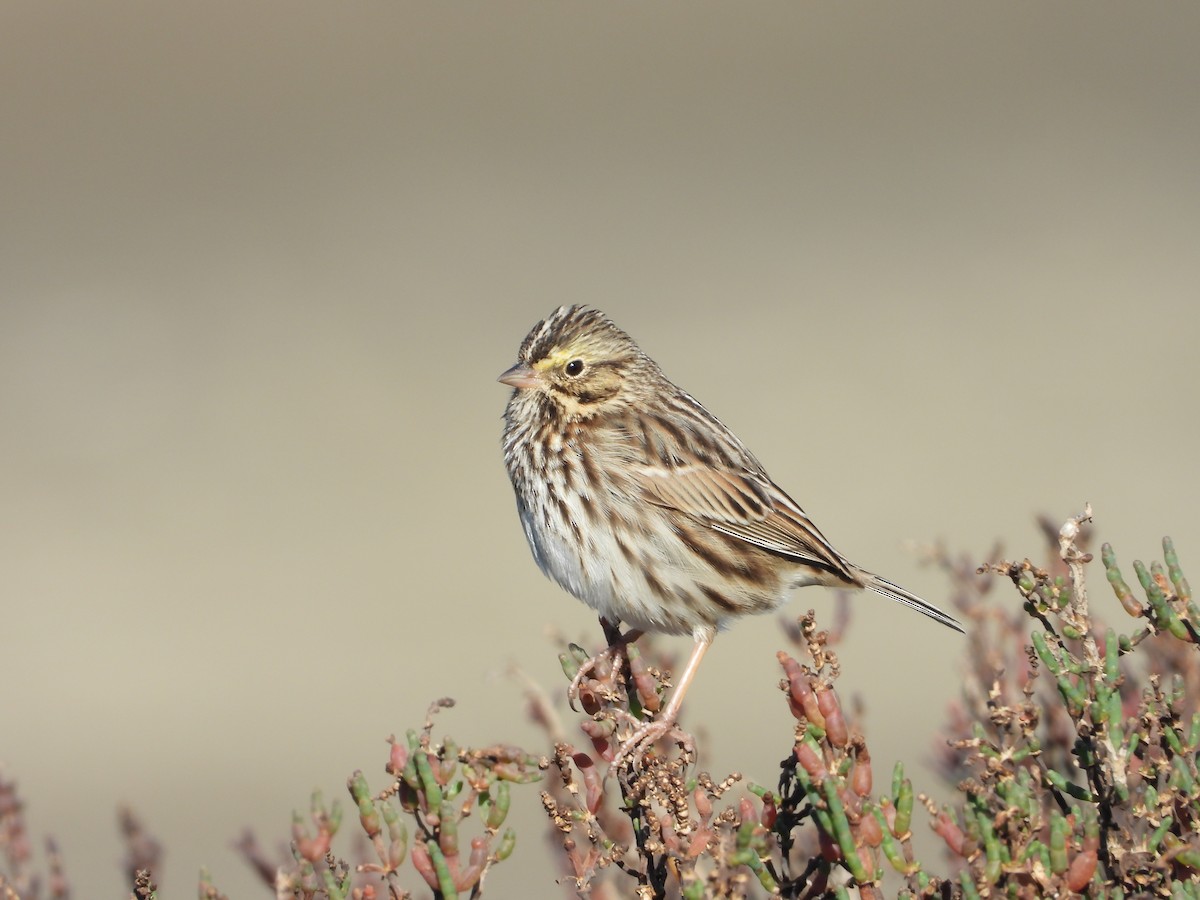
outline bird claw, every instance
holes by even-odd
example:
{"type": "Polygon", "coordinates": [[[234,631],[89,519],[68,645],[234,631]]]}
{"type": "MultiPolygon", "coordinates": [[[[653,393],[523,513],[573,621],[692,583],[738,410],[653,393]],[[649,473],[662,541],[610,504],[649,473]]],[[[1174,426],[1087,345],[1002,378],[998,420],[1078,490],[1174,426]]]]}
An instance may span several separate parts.
{"type": "Polygon", "coordinates": [[[672,735],[686,748],[690,748],[693,739],[691,735],[679,729],[674,719],[657,718],[643,724],[622,742],[609,767],[609,774],[620,770],[624,765],[639,766],[644,756],[659,740],[672,735]]]}
{"type": "Polygon", "coordinates": [[[613,674],[619,671],[623,662],[626,641],[622,641],[607,647],[582,663],[578,671],[573,678],[567,690],[567,697],[569,706],[572,711],[578,711],[576,703],[580,698],[580,691],[586,679],[602,664],[606,664],[610,671],[606,678],[611,678],[613,674]]]}
{"type": "Polygon", "coordinates": [[[627,646],[642,637],[643,632],[638,629],[631,629],[622,635],[618,625],[601,618],[601,622],[609,642],[606,648],[583,662],[569,685],[567,692],[568,703],[572,711],[577,711],[576,701],[580,699],[581,688],[591,673],[603,664],[607,671],[602,680],[611,680],[621,669],[624,664],[627,646]]]}

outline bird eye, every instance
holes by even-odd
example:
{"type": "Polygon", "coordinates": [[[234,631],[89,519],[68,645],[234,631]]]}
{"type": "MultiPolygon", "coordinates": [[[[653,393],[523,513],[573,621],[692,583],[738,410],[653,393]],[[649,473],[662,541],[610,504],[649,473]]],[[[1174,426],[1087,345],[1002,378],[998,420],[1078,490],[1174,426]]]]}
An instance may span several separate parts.
{"type": "Polygon", "coordinates": [[[573,377],[579,376],[584,371],[584,362],[580,359],[571,359],[566,365],[564,370],[567,375],[573,377]]]}

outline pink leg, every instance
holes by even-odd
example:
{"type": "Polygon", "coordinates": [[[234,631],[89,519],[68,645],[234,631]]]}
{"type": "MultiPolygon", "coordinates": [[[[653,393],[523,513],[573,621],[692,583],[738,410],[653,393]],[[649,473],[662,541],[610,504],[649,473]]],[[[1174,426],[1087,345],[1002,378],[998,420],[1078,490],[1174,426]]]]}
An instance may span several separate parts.
{"type": "Polygon", "coordinates": [[[693,650],[666,706],[655,719],[644,724],[622,743],[610,767],[610,772],[620,767],[627,758],[638,759],[646,749],[673,729],[679,715],[684,697],[698,669],[701,660],[711,645],[715,635],[709,632],[696,635],[693,650]]]}

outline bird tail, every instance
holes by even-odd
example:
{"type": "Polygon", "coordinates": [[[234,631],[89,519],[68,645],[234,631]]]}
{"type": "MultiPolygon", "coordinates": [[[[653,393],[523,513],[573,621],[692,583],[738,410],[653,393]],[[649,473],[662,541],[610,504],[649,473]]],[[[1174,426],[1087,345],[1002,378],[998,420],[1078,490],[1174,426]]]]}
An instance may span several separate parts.
{"type": "Polygon", "coordinates": [[[954,618],[932,604],[904,589],[899,586],[871,573],[863,571],[865,587],[918,611],[944,625],[961,633],[965,633],[963,626],[954,618]]]}

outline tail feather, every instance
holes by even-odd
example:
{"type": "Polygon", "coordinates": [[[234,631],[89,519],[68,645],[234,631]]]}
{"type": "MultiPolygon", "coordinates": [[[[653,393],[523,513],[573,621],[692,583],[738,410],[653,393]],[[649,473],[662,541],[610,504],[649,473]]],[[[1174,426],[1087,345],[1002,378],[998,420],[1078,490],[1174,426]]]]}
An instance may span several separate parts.
{"type": "Polygon", "coordinates": [[[946,626],[965,634],[965,629],[957,620],[932,604],[900,587],[872,573],[864,572],[865,580],[865,587],[916,610],[946,626]]]}

